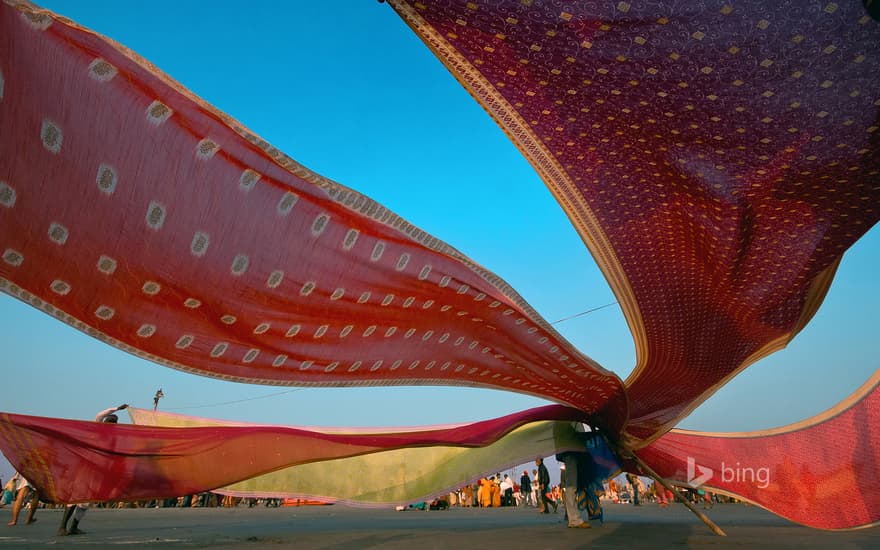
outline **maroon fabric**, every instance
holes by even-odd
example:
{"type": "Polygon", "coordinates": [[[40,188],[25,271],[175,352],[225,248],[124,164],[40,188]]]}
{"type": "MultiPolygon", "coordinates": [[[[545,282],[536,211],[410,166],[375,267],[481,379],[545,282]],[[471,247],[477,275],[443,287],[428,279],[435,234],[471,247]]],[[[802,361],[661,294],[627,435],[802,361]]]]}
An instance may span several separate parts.
{"type": "Polygon", "coordinates": [[[638,363],[626,386],[632,412],[626,429],[628,442],[637,447],[664,433],[737,371],[789,341],[818,307],[840,255],[876,222],[880,213],[880,151],[878,135],[880,24],[869,16],[861,2],[787,2],[706,0],[682,2],[649,1],[388,0],[511,137],[557,197],[605,273],[634,333],[638,363]]]}

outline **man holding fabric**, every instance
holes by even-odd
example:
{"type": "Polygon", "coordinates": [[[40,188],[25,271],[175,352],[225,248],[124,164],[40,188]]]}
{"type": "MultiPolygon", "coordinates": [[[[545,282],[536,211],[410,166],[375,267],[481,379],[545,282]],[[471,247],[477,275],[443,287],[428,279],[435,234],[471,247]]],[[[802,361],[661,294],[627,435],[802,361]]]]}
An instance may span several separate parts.
{"type": "MultiPolygon", "coordinates": [[[[62,516],[62,521],[56,533],[59,536],[86,534],[77,527],[88,509],[88,503],[80,503],[78,504],[68,504],[62,516]],[[72,521],[69,528],[66,526],[72,517],[72,521]]],[[[128,404],[123,404],[117,407],[105,409],[96,415],[95,422],[104,423],[116,424],[118,421],[118,417],[115,413],[128,407],[128,404]]]]}

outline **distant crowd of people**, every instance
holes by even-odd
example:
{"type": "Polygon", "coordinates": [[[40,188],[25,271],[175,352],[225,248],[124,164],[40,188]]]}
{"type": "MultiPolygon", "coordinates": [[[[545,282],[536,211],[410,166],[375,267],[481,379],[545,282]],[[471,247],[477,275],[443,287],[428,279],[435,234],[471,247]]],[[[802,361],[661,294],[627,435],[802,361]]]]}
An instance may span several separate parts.
{"type": "Polygon", "coordinates": [[[518,480],[511,478],[509,474],[497,474],[491,476],[483,477],[473,483],[467,484],[443,497],[437,498],[430,502],[412,504],[408,508],[421,509],[445,509],[451,507],[478,507],[482,508],[513,507],[536,507],[542,512],[548,512],[551,507],[555,513],[562,501],[562,491],[560,485],[550,485],[549,474],[543,477],[540,469],[546,470],[541,459],[537,459],[535,468],[530,476],[528,471],[524,470],[518,480]]]}

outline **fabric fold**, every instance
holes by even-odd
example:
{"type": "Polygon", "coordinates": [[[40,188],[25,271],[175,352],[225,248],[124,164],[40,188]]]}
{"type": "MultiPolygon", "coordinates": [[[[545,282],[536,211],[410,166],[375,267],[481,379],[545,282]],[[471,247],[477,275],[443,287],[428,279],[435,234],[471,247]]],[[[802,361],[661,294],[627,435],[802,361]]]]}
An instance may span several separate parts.
{"type": "Polygon", "coordinates": [[[710,433],[673,430],[636,453],[661,476],[678,484],[731,495],[763,507],[776,514],[803,525],[830,530],[863,528],[877,525],[880,517],[880,494],[872,485],[880,474],[880,371],[858,390],[836,407],[805,421],[777,429],[746,433],[710,433]]]}
{"type": "MultiPolygon", "coordinates": [[[[245,425],[174,427],[110,424],[7,414],[0,415],[0,449],[13,465],[40,490],[41,498],[53,502],[110,501],[180,496],[229,486],[230,492],[318,497],[368,505],[401,504],[447,490],[481,475],[578,445],[570,423],[587,419],[581,411],[552,404],[490,420],[447,427],[406,428],[398,431],[329,429],[325,431],[279,426],[245,425]]],[[[135,411],[133,418],[143,417],[142,411],[135,411]]],[[[188,424],[205,421],[188,419],[188,424]]]]}

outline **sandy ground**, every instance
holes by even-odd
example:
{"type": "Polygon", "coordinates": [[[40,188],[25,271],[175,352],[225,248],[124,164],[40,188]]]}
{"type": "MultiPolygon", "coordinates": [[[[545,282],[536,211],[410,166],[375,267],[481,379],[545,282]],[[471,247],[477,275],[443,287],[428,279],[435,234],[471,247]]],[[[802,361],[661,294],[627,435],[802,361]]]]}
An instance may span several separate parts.
{"type": "Polygon", "coordinates": [[[834,548],[838,550],[853,548],[880,549],[880,527],[846,532],[826,532],[798,526],[754,507],[737,504],[717,505],[707,513],[729,536],[719,538],[679,503],[663,510],[653,506],[610,505],[606,507],[604,526],[595,521],[591,529],[567,529],[563,521],[563,509],[558,514],[540,515],[532,508],[454,509],[443,511],[405,511],[362,509],[334,505],[313,507],[209,509],[91,509],[83,521],[84,535],[61,537],[54,536],[62,515],[60,510],[38,510],[36,524],[6,527],[11,514],[9,506],[0,510],[0,548],[76,548],[99,547],[223,548],[418,549],[451,548],[471,549],[498,548],[512,549],[627,548],[834,548]]]}

